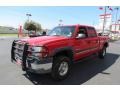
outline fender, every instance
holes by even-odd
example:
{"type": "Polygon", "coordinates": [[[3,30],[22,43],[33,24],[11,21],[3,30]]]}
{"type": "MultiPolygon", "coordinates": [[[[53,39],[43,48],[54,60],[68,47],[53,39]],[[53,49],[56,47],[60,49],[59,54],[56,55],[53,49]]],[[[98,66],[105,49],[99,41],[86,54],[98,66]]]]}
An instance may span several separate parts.
{"type": "Polygon", "coordinates": [[[59,53],[67,51],[68,52],[70,53],[68,53],[71,59],[72,60],[73,60],[74,52],[74,50],[72,46],[67,46],[65,47],[57,48],[53,50],[50,56],[54,57],[56,55],[59,53]]]}

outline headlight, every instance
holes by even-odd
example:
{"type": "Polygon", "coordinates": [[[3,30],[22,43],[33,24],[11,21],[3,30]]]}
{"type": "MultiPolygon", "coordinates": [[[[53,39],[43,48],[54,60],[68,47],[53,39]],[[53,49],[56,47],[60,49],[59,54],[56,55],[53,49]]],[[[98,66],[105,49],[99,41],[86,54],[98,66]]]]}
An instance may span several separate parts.
{"type": "Polygon", "coordinates": [[[37,46],[33,46],[35,47],[32,47],[32,52],[41,52],[42,51],[42,47],[37,46]]]}
{"type": "Polygon", "coordinates": [[[31,50],[31,55],[36,56],[37,58],[37,56],[41,57],[45,57],[48,56],[48,49],[46,47],[38,46],[35,46],[31,47],[31,48],[30,52],[31,50]]]}

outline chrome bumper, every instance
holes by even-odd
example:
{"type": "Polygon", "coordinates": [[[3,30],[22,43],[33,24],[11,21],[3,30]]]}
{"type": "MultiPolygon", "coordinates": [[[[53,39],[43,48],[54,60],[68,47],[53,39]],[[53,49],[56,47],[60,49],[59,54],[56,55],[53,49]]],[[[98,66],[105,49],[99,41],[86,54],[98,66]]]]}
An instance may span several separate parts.
{"type": "Polygon", "coordinates": [[[27,66],[27,71],[31,71],[30,72],[43,74],[46,73],[50,73],[52,68],[52,60],[54,59],[50,58],[38,59],[31,58],[29,58],[25,61],[27,62],[26,68],[27,66]]]}
{"type": "Polygon", "coordinates": [[[37,65],[35,64],[31,64],[31,68],[28,68],[28,71],[35,73],[41,73],[39,74],[50,73],[51,72],[52,64],[53,63],[48,63],[46,64],[41,64],[37,65]]]}
{"type": "Polygon", "coordinates": [[[53,58],[52,57],[40,58],[36,56],[29,56],[27,55],[28,45],[29,44],[15,41],[12,43],[11,54],[11,61],[16,63],[21,66],[22,66],[22,70],[24,71],[28,71],[27,70],[32,72],[39,73],[46,73],[50,72],[52,68],[52,64],[53,58]],[[20,54],[21,49],[22,51],[20,54]]]}

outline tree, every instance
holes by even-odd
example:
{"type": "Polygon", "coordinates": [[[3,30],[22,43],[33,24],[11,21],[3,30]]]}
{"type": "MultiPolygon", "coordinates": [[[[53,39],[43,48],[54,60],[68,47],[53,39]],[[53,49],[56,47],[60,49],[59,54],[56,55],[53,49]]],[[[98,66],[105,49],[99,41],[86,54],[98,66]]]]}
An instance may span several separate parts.
{"type": "Polygon", "coordinates": [[[42,30],[41,25],[39,23],[32,21],[26,21],[24,24],[24,29],[27,30],[28,30],[28,34],[30,30],[31,31],[35,31],[35,35],[37,31],[38,33],[38,31],[41,32],[42,30]]]}
{"type": "Polygon", "coordinates": [[[40,31],[41,33],[42,30],[41,25],[38,23],[36,23],[36,31],[40,31]]]}

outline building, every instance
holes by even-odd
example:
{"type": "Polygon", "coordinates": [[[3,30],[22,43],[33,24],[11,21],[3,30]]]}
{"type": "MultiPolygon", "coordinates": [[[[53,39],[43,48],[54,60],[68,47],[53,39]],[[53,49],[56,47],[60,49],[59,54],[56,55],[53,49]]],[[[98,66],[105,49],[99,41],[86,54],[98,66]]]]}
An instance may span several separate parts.
{"type": "Polygon", "coordinates": [[[111,31],[115,31],[120,32],[120,24],[112,24],[110,28],[111,28],[111,31]]]}
{"type": "Polygon", "coordinates": [[[97,28],[98,32],[102,32],[103,30],[103,22],[104,24],[104,28],[105,32],[108,31],[110,31],[110,26],[112,22],[112,15],[110,14],[105,14],[107,15],[103,14],[99,16],[99,23],[96,27],[96,30],[97,28]],[[105,21],[104,19],[105,17],[105,21]]]}

